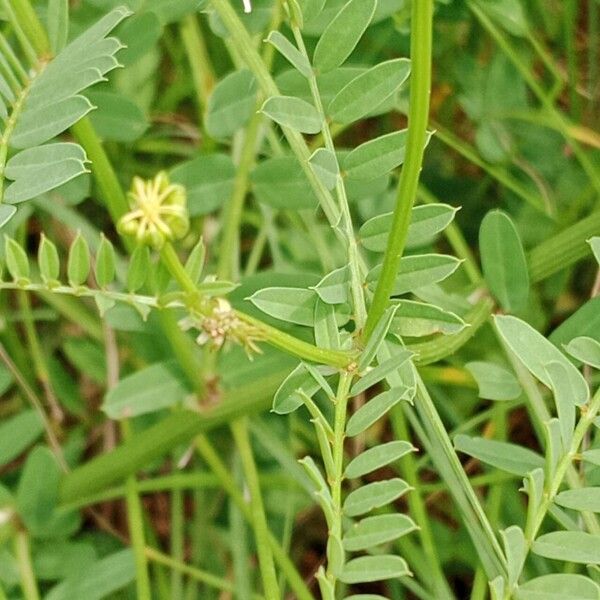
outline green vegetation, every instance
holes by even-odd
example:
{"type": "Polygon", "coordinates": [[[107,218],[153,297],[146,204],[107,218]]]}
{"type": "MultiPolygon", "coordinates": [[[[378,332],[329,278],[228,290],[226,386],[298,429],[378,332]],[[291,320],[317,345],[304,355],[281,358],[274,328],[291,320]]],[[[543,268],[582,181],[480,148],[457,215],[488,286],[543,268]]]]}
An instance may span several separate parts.
{"type": "Polygon", "coordinates": [[[213,598],[328,600],[600,600],[600,219],[599,48],[600,2],[586,0],[0,0],[0,600],[209,600],[213,598]]]}

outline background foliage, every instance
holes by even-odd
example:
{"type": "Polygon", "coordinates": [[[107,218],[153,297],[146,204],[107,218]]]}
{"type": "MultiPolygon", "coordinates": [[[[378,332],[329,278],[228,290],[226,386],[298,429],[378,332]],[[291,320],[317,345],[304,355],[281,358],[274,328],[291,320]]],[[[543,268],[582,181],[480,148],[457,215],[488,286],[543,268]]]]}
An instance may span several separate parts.
{"type": "Polygon", "coordinates": [[[0,302],[0,599],[205,598],[503,599],[598,599],[600,595],[600,392],[600,278],[599,2],[592,0],[288,0],[253,0],[251,9],[236,0],[2,0],[0,9],[0,302]]]}

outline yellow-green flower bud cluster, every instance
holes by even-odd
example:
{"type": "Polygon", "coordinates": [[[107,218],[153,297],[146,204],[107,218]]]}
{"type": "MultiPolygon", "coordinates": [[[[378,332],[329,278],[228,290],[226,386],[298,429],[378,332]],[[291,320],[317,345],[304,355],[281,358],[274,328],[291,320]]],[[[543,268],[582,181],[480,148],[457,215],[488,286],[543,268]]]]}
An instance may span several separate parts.
{"type": "Polygon", "coordinates": [[[128,194],[131,210],[118,221],[118,230],[121,234],[135,236],[138,243],[150,246],[159,250],[167,240],[181,239],[189,230],[189,219],[186,205],[187,201],[185,188],[178,184],[170,183],[167,173],[161,170],[152,180],[145,180],[136,176],[133,180],[131,190],[128,194]]]}

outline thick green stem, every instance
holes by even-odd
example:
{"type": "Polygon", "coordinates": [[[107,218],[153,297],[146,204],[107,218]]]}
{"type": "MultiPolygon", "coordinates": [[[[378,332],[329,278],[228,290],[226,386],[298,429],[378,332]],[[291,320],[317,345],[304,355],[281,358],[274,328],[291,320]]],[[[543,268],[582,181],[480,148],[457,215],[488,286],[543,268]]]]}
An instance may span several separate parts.
{"type": "Polygon", "coordinates": [[[10,0],[11,5],[25,34],[33,46],[38,56],[43,57],[49,56],[51,52],[49,40],[47,34],[29,0],[10,0]]]}
{"type": "Polygon", "coordinates": [[[430,99],[431,79],[433,8],[433,0],[422,0],[412,3],[411,60],[412,64],[408,121],[408,135],[405,159],[398,186],[396,207],[393,215],[388,244],[386,249],[381,273],[367,319],[364,336],[368,339],[387,308],[405,246],[411,218],[411,212],[415,201],[426,141],[430,99]]]}

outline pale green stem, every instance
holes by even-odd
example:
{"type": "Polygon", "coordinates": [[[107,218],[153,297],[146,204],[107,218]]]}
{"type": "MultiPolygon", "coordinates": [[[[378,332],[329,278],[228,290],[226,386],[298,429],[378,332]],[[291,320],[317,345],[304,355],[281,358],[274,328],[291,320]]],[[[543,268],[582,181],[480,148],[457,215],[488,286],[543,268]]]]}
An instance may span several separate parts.
{"type": "Polygon", "coordinates": [[[247,419],[242,419],[233,423],[231,427],[241,459],[245,478],[250,493],[250,505],[252,516],[252,523],[256,540],[261,576],[266,600],[276,600],[280,599],[280,593],[271,546],[269,542],[269,533],[258,475],[248,434],[247,419]]]}
{"type": "MultiPolygon", "coordinates": [[[[340,376],[336,397],[334,423],[334,434],[332,447],[333,467],[332,480],[329,481],[332,501],[332,509],[333,521],[330,526],[329,537],[333,537],[340,541],[342,540],[342,520],[343,516],[342,505],[342,487],[344,468],[344,446],[347,410],[350,386],[352,381],[352,376],[344,371],[340,376]]],[[[336,589],[337,579],[331,564],[327,565],[326,575],[334,590],[336,589]]]]}
{"type": "Polygon", "coordinates": [[[25,600],[40,600],[41,597],[39,593],[31,559],[29,539],[28,535],[24,530],[19,530],[15,533],[14,544],[14,548],[19,570],[22,591],[25,600]]]}
{"type": "Polygon", "coordinates": [[[387,308],[405,246],[422,165],[428,125],[431,82],[433,11],[433,0],[424,0],[412,3],[411,36],[411,76],[406,154],[398,185],[397,198],[381,272],[367,319],[364,338],[368,339],[387,308]]]}

